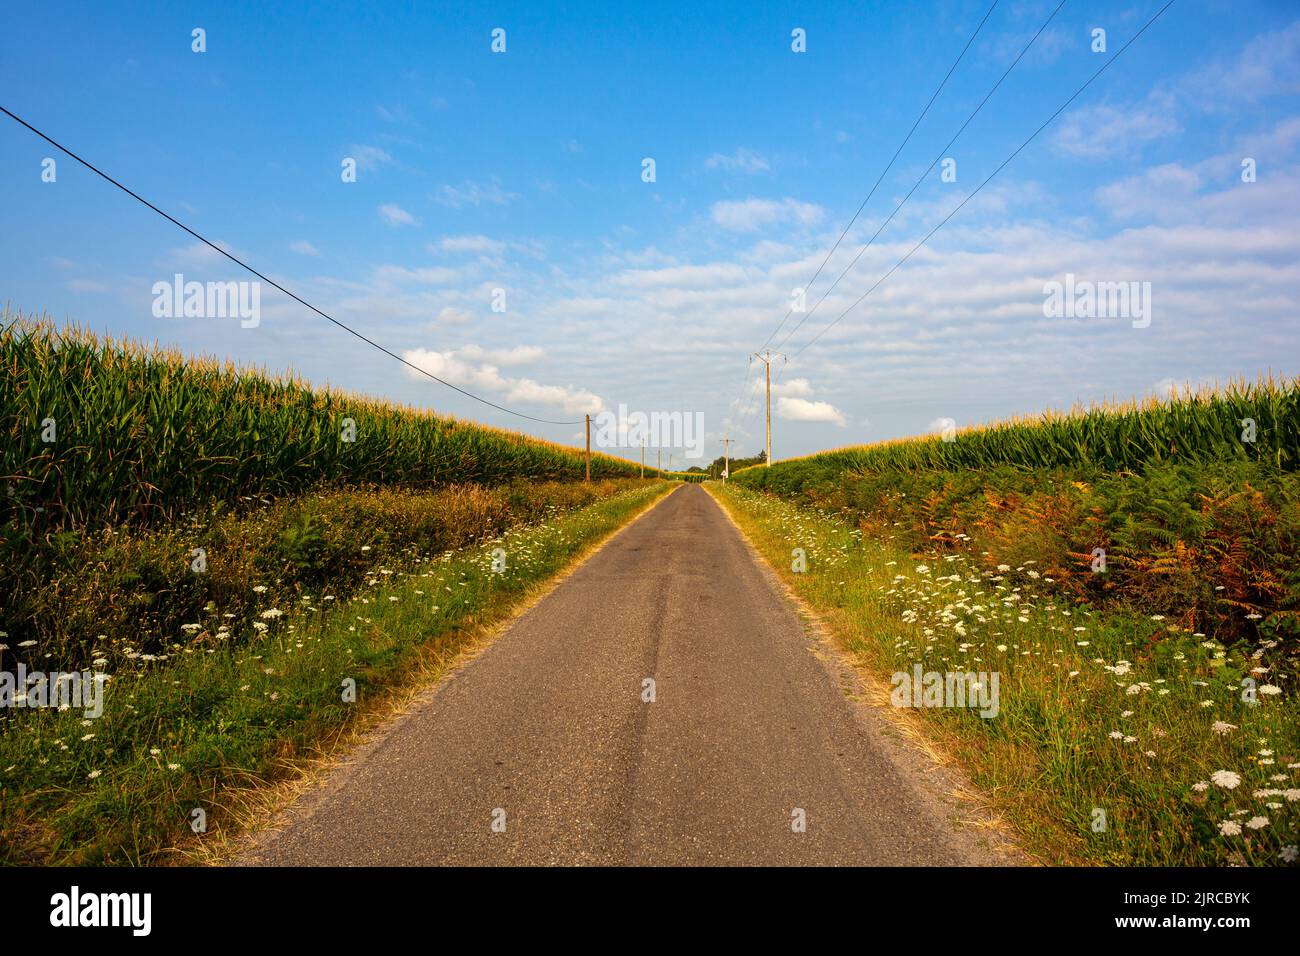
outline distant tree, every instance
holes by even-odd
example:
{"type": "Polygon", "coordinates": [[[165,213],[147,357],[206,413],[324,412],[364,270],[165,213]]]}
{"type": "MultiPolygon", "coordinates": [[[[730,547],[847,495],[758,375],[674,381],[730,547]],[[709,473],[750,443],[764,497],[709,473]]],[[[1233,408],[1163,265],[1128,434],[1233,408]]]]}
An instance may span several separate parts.
{"type": "MultiPolygon", "coordinates": [[[[760,451],[758,455],[748,458],[741,458],[731,457],[730,462],[730,473],[733,474],[742,468],[765,463],[766,459],[765,451],[760,451]]],[[[707,471],[711,479],[720,479],[727,462],[725,456],[719,456],[709,466],[707,471]]]]}

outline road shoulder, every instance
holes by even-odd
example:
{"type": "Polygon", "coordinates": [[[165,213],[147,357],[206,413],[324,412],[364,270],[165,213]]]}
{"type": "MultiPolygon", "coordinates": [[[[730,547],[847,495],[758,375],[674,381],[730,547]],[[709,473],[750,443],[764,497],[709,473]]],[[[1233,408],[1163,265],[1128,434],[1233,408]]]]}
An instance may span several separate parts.
{"type": "Polygon", "coordinates": [[[885,680],[856,662],[841,639],[766,558],[727,503],[707,483],[703,487],[740,536],[763,575],[794,610],[810,640],[808,651],[819,661],[831,681],[844,693],[863,734],[877,740],[902,779],[913,782],[916,795],[937,819],[945,821],[952,836],[964,850],[966,858],[956,863],[977,866],[1034,865],[1038,863],[1023,850],[1014,828],[992,809],[991,802],[970,783],[958,763],[929,740],[913,715],[890,705],[890,686],[885,680]]]}
{"type": "Polygon", "coordinates": [[[262,855],[286,829],[305,822],[357,773],[383,744],[449,686],[463,672],[485,656],[526,616],[586,563],[684,486],[679,485],[665,491],[575,557],[565,568],[526,593],[505,618],[471,636],[450,661],[430,670],[428,679],[418,680],[396,693],[344,735],[327,743],[315,758],[299,768],[297,774],[268,786],[255,787],[244,794],[245,810],[240,828],[219,844],[203,848],[203,853],[187,862],[211,865],[255,866],[262,864],[262,855]]]}

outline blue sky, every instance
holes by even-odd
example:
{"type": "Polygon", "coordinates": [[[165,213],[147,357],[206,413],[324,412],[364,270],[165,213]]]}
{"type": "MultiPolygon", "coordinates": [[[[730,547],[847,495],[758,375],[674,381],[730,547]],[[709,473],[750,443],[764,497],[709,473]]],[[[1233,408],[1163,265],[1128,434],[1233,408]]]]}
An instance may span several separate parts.
{"type": "MultiPolygon", "coordinates": [[[[311,302],[440,376],[537,417],[569,419],[606,408],[703,413],[710,458],[726,433],[752,454],[763,437],[745,357],[767,340],[860,203],[991,3],[424,4],[133,4],[13,6],[0,39],[0,103],[311,302]],[[340,181],[342,158],[357,159],[357,183],[340,181]],[[793,28],[807,30],[807,53],[791,51],[793,28]],[[206,30],[207,52],[191,52],[192,28],[206,30]],[[506,53],[490,51],[492,29],[506,30],[506,53]],[[492,289],[506,289],[506,312],[491,311],[492,289]],[[643,158],[655,159],[656,182],[641,181],[643,158]]],[[[1083,401],[1167,391],[1173,384],[1296,370],[1300,339],[1293,294],[1300,276],[1300,8],[1289,2],[1177,2],[1083,96],[871,296],[803,351],[799,351],[987,176],[1101,64],[1089,31],[1102,26],[1112,53],[1162,4],[1068,2],[952,149],[956,182],[931,172],[898,216],[782,349],[774,426],[777,457],[925,431],[945,417],[966,424],[1083,401]],[[1044,317],[1044,284],[1070,273],[1089,280],[1151,282],[1152,323],[1044,317]],[[1244,157],[1256,160],[1257,181],[1240,181],[1244,157]]],[[[198,282],[249,277],[3,116],[0,120],[0,294],[14,309],[304,375],[308,379],[573,443],[577,429],[514,420],[408,372],[267,287],[257,329],[232,320],[154,318],[152,285],[179,272],[198,282]],[[57,182],[41,182],[41,160],[57,157],[57,182]]],[[[1057,3],[1002,1],[808,297],[811,306],[914,183],[1057,3]]]]}

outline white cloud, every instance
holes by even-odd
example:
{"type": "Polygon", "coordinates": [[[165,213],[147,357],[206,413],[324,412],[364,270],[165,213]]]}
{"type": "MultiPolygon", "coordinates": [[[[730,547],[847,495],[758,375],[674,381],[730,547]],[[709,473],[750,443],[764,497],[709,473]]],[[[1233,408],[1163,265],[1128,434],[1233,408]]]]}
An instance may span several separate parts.
{"type": "Polygon", "coordinates": [[[472,320],[473,316],[466,310],[450,306],[447,306],[440,310],[437,316],[437,321],[447,324],[462,324],[467,323],[472,320]]]}
{"type": "Polygon", "coordinates": [[[634,288],[646,289],[656,287],[684,287],[695,288],[711,284],[722,286],[745,281],[749,273],[742,267],[731,262],[690,266],[672,266],[664,268],[628,270],[620,274],[616,280],[622,285],[634,288]]]}
{"type": "Polygon", "coordinates": [[[540,347],[532,346],[516,346],[505,349],[486,349],[471,344],[460,349],[458,354],[474,360],[483,360],[502,366],[508,366],[528,364],[534,363],[544,357],[545,353],[540,347]]]}
{"type": "Polygon", "coordinates": [[[1135,154],[1144,143],[1178,132],[1180,128],[1174,115],[1175,105],[1173,97],[1154,93],[1145,103],[1122,107],[1100,104],[1076,110],[1066,115],[1053,138],[1053,144],[1059,152],[1085,159],[1098,159],[1135,154]]]}
{"type": "Polygon", "coordinates": [[[796,397],[809,397],[814,393],[808,378],[797,378],[775,384],[773,390],[781,394],[796,397]]]}
{"type": "Polygon", "coordinates": [[[471,273],[462,269],[450,267],[425,267],[413,269],[392,265],[382,265],[375,270],[375,278],[383,284],[414,284],[444,286],[454,284],[468,278],[471,273]]]}
{"type": "Polygon", "coordinates": [[[827,402],[810,400],[782,395],[777,401],[777,413],[779,418],[786,421],[831,423],[843,428],[847,423],[845,417],[836,407],[827,402]]]}
{"type": "MultiPolygon", "coordinates": [[[[171,250],[168,255],[171,261],[182,265],[195,266],[205,266],[221,263],[228,263],[230,259],[205,243],[197,241],[187,246],[171,250]]],[[[246,253],[231,246],[223,241],[215,240],[214,245],[232,256],[243,259],[247,257],[246,253]]]]}
{"type": "Polygon", "coordinates": [[[320,255],[320,251],[311,243],[305,240],[300,240],[290,243],[289,250],[299,254],[317,257],[320,255]]]}
{"type": "Polygon", "coordinates": [[[391,226],[398,226],[417,225],[417,219],[401,207],[395,204],[385,204],[378,207],[378,211],[381,217],[391,226]]]}
{"type": "Polygon", "coordinates": [[[526,378],[521,378],[514,383],[506,395],[506,401],[539,404],[559,409],[566,414],[580,415],[585,414],[597,414],[605,408],[603,401],[588,390],[563,386],[543,385],[526,378]]]}
{"type": "Polygon", "coordinates": [[[371,170],[393,162],[391,155],[381,148],[362,144],[353,144],[347,148],[346,156],[354,159],[359,170],[371,170]]]}
{"type": "MultiPolygon", "coordinates": [[[[442,352],[417,348],[403,352],[403,359],[421,369],[456,386],[499,392],[509,388],[511,384],[502,377],[494,366],[488,365],[478,366],[459,358],[454,350],[442,352]]],[[[408,370],[408,374],[418,378],[415,372],[408,370]]]]}
{"type": "Polygon", "coordinates": [[[1162,220],[1184,214],[1186,201],[1195,195],[1202,185],[1202,178],[1196,171],[1174,163],[1147,168],[1142,173],[1100,187],[1096,192],[1097,200],[1114,215],[1125,218],[1148,217],[1162,220]]]}
{"type": "Polygon", "coordinates": [[[1263,34],[1251,40],[1231,63],[1213,63],[1192,80],[1190,85],[1198,95],[1197,99],[1207,98],[1216,102],[1234,99],[1252,101],[1264,96],[1300,93],[1300,20],[1280,30],[1263,34]]]}
{"type": "Polygon", "coordinates": [[[440,251],[456,254],[461,253],[470,253],[490,255],[499,255],[506,249],[505,243],[491,239],[483,235],[446,236],[438,242],[437,247],[440,251]]]}
{"type": "Polygon", "coordinates": [[[518,194],[506,191],[497,183],[480,183],[472,181],[467,181],[458,187],[447,184],[443,185],[433,197],[436,202],[454,208],[469,206],[477,207],[484,204],[493,205],[505,205],[519,198],[518,194]]]}
{"type": "MultiPolygon", "coordinates": [[[[545,385],[528,378],[513,379],[503,376],[494,364],[476,364],[477,360],[486,356],[489,352],[471,344],[458,351],[441,352],[423,349],[414,349],[403,352],[403,358],[415,366],[451,384],[473,391],[489,392],[506,403],[540,405],[573,415],[596,414],[605,408],[603,401],[589,390],[567,386],[545,385]]],[[[422,376],[408,368],[407,375],[417,379],[422,376]]]]}
{"type": "Polygon", "coordinates": [[[719,169],[729,171],[737,171],[751,174],[770,170],[770,166],[766,159],[751,150],[741,148],[729,155],[714,153],[705,162],[705,168],[710,169],[719,169]]]}
{"type": "Polygon", "coordinates": [[[824,217],[824,211],[820,206],[788,198],[779,201],[751,198],[746,200],[717,202],[710,208],[713,221],[724,229],[741,232],[753,231],[773,224],[794,225],[806,227],[815,225],[824,217]]]}

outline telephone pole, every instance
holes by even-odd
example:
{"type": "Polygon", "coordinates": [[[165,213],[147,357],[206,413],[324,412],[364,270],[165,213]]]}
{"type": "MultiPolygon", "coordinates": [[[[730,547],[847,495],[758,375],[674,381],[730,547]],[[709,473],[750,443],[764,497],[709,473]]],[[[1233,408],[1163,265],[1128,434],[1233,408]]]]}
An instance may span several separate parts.
{"type": "Polygon", "coordinates": [[[585,415],[586,433],[586,452],[585,456],[586,470],[585,480],[587,484],[591,482],[591,455],[590,414],[585,415]]]}
{"type": "Polygon", "coordinates": [[[729,444],[735,440],[725,437],[720,440],[724,445],[724,468],[722,477],[725,485],[729,472],[729,444]]]}
{"type": "Polygon", "coordinates": [[[662,450],[657,448],[657,464],[656,468],[660,473],[661,478],[662,476],[662,450]]]}
{"type": "Polygon", "coordinates": [[[643,480],[644,477],[645,463],[645,443],[643,442],[641,461],[641,467],[640,476],[643,480]]]}
{"type": "Polygon", "coordinates": [[[771,382],[770,365],[773,357],[778,356],[784,361],[788,358],[782,353],[776,352],[767,348],[762,354],[753,353],[751,358],[756,358],[764,363],[766,376],[766,455],[765,466],[770,467],[772,463],[771,415],[771,382]]]}

